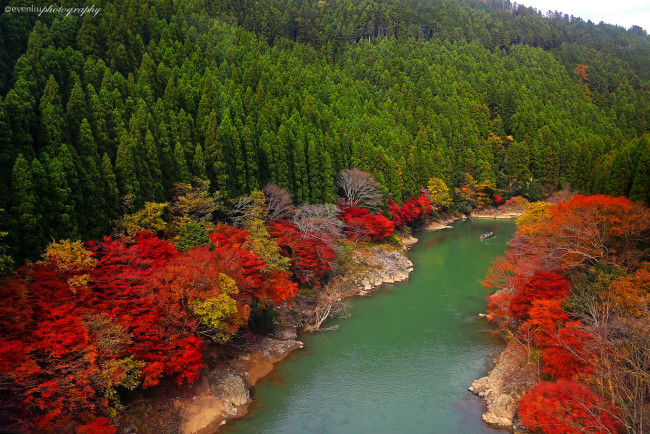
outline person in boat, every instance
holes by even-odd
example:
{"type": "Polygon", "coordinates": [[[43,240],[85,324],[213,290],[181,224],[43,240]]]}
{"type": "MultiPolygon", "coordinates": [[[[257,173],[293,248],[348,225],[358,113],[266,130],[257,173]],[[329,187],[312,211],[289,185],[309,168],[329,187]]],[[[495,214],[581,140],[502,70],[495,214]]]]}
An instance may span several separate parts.
{"type": "Polygon", "coordinates": [[[494,236],[493,232],[488,232],[480,235],[480,239],[486,239],[494,236]]]}

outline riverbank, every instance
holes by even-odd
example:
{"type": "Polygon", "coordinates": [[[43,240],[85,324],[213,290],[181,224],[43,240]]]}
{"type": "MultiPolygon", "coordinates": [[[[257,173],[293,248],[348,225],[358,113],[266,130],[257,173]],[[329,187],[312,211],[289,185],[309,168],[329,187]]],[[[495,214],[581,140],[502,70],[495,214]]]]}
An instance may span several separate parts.
{"type": "MultiPolygon", "coordinates": [[[[389,250],[375,246],[362,254],[363,250],[354,252],[354,260],[358,265],[355,273],[340,276],[333,286],[352,287],[352,291],[348,289],[343,291],[343,297],[362,296],[369,296],[373,290],[385,283],[394,283],[408,279],[408,275],[413,269],[413,264],[406,256],[404,252],[419,240],[409,235],[400,237],[401,245],[401,250],[389,250]]],[[[469,219],[463,215],[458,216],[448,215],[426,226],[422,230],[433,231],[451,229],[450,224],[457,221],[469,219]]],[[[221,420],[220,425],[224,424],[226,420],[235,419],[246,416],[250,402],[244,406],[236,407],[236,414],[229,415],[221,420]]],[[[282,333],[287,334],[287,338],[296,339],[296,328],[289,330],[285,329],[282,333]]],[[[267,364],[266,358],[250,357],[259,363],[267,364]]],[[[282,360],[290,353],[287,352],[272,363],[282,360]]],[[[248,387],[252,387],[262,377],[256,378],[248,387]]],[[[301,315],[305,317],[312,313],[302,310],[301,315]]],[[[194,431],[184,430],[183,433],[200,432],[210,432],[208,431],[194,431]]],[[[266,373],[270,373],[273,366],[266,373]]],[[[499,215],[498,211],[493,215],[499,215]]]]}
{"type": "Polygon", "coordinates": [[[481,417],[487,424],[519,433],[523,433],[516,424],[516,413],[520,399],[529,389],[537,383],[538,373],[536,369],[537,364],[529,363],[529,355],[525,348],[514,341],[510,341],[506,347],[494,361],[494,366],[487,376],[474,381],[468,390],[486,400],[487,408],[481,417]]]}
{"type": "MultiPolygon", "coordinates": [[[[537,382],[538,374],[535,370],[535,364],[529,362],[529,355],[525,348],[511,340],[505,348],[493,362],[494,366],[486,376],[474,381],[469,390],[473,393],[483,398],[486,402],[486,409],[481,418],[489,425],[518,433],[524,433],[517,424],[516,416],[519,400],[537,382]]],[[[525,210],[522,206],[513,206],[494,209],[482,210],[478,212],[472,213],[471,217],[481,219],[512,219],[521,216],[525,210]]],[[[486,314],[479,314],[483,319],[486,314]]]]}
{"type": "Polygon", "coordinates": [[[485,219],[511,219],[516,218],[522,215],[528,202],[524,198],[510,199],[507,203],[499,207],[488,207],[471,212],[470,218],[485,219]]]}
{"type": "MultiPolygon", "coordinates": [[[[273,371],[274,364],[282,360],[292,352],[304,346],[298,339],[298,332],[306,329],[319,306],[314,297],[298,297],[292,306],[283,308],[276,329],[270,337],[257,337],[245,347],[232,350],[220,360],[211,363],[198,384],[162,392],[163,396],[172,394],[154,406],[160,407],[153,411],[159,418],[173,410],[175,421],[173,431],[189,434],[197,433],[204,434],[218,432],[227,421],[243,417],[248,413],[252,400],[249,390],[260,380],[273,371]]],[[[356,296],[369,296],[375,288],[387,283],[393,283],[406,280],[413,269],[413,265],[404,252],[417,242],[417,238],[408,235],[400,237],[401,245],[377,246],[360,243],[352,253],[353,268],[338,277],[319,293],[329,292],[337,301],[356,296]]],[[[449,229],[452,222],[468,219],[466,216],[446,216],[439,220],[431,223],[423,229],[430,231],[449,229]]],[[[320,322],[312,331],[318,331],[320,322]]]]}
{"type": "MultiPolygon", "coordinates": [[[[292,352],[304,347],[303,343],[297,339],[298,332],[310,326],[307,321],[317,313],[318,304],[298,300],[291,309],[285,309],[280,318],[278,326],[271,337],[261,337],[250,346],[241,350],[233,357],[222,361],[205,373],[191,395],[175,400],[174,406],[179,418],[178,431],[183,434],[207,434],[217,432],[227,421],[245,416],[252,401],[249,389],[253,387],[258,381],[272,372],[274,364],[282,360],[292,352]]],[[[334,295],[339,301],[354,296],[368,296],[376,288],[386,283],[394,283],[406,280],[413,269],[413,265],[403,252],[419,240],[411,236],[401,238],[401,249],[391,249],[374,246],[357,250],[353,254],[353,260],[356,265],[347,273],[334,279],[323,291],[334,295]]],[[[318,331],[321,321],[317,325],[312,331],[318,331]]]]}
{"type": "Polygon", "coordinates": [[[204,374],[194,396],[189,399],[175,401],[175,407],[181,419],[179,433],[186,433],[207,434],[217,432],[222,425],[228,420],[245,415],[252,401],[249,389],[273,370],[273,365],[283,359],[293,351],[304,347],[303,343],[295,339],[281,339],[264,337],[233,359],[225,361],[217,367],[204,374]]]}
{"type": "Polygon", "coordinates": [[[275,367],[273,374],[259,382],[252,391],[255,401],[246,417],[225,425],[223,432],[333,432],[342,425],[350,432],[425,432],[434,426],[437,432],[461,432],[489,434],[496,432],[480,418],[485,409],[484,401],[468,392],[467,387],[476,379],[486,375],[495,356],[506,346],[476,314],[485,309],[485,293],[479,282],[494,259],[503,254],[514,227],[512,220],[477,220],[454,223],[452,230],[414,232],[419,241],[407,255],[415,266],[407,281],[397,285],[387,285],[373,292],[373,297],[351,300],[348,304],[349,316],[336,318],[323,324],[327,328],[339,327],[335,332],[300,335],[307,349],[295,353],[275,367]],[[479,242],[478,234],[491,230],[499,235],[488,242],[479,242]]]}

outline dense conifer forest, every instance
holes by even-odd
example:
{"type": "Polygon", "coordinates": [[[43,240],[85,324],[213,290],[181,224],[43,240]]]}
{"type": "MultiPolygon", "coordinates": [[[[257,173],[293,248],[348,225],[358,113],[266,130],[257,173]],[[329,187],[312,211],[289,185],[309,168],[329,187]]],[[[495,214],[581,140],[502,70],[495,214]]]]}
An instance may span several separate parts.
{"type": "MultiPolygon", "coordinates": [[[[0,17],[0,279],[0,431],[114,432],[124,401],[136,389],[153,387],[169,379],[181,384],[197,380],[205,365],[204,349],[266,331],[279,307],[301,296],[316,298],[358,249],[381,242],[394,249],[400,245],[394,231],[404,234],[441,212],[464,213],[492,204],[536,202],[567,186],[574,192],[615,196],[588,203],[606,214],[605,229],[617,228],[629,208],[639,215],[634,241],[603,246],[616,259],[628,250],[635,256],[615,277],[639,275],[647,282],[647,204],[650,198],[650,40],[645,30],[589,22],[557,11],[542,12],[503,0],[220,0],[96,1],[97,15],[4,12],[0,17]]],[[[511,332],[528,319],[536,281],[527,286],[526,272],[508,294],[520,304],[492,300],[495,317],[511,332]]],[[[557,318],[566,319],[558,304],[569,296],[562,280],[551,303],[557,318]]],[[[536,224],[549,217],[533,205],[526,216],[536,224]]],[[[532,415],[543,400],[528,409],[530,427],[541,427],[532,415]]],[[[557,379],[570,378],[564,366],[548,375],[557,379]]],[[[608,426],[620,429],[627,419],[621,416],[608,426]]],[[[648,422],[631,416],[632,426],[648,422]]],[[[63,1],[63,7],[80,7],[76,2],[63,1]]],[[[633,404],[644,407],[647,394],[633,404]]],[[[634,302],[644,306],[645,292],[634,302]]]]}
{"type": "Polygon", "coordinates": [[[110,230],[109,222],[128,210],[139,210],[147,203],[168,200],[173,184],[201,177],[223,198],[233,198],[272,183],[288,189],[297,203],[333,202],[337,194],[333,180],[339,171],[353,167],[372,173],[395,202],[415,196],[431,177],[441,178],[451,190],[472,180],[489,181],[506,196],[522,193],[538,197],[569,182],[574,190],[648,200],[650,153],[648,146],[650,45],[646,31],[592,23],[558,13],[544,14],[507,2],[399,1],[277,1],[251,2],[121,1],[100,3],[97,16],[4,13],[0,18],[0,209],[6,243],[15,259],[38,259],[51,238],[96,239],[110,230]]]}

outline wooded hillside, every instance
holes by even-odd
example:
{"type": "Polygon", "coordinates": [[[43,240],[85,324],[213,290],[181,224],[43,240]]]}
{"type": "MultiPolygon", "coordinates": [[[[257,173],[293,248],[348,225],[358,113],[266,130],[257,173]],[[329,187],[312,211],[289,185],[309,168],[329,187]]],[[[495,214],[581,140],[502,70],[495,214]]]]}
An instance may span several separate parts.
{"type": "Polygon", "coordinates": [[[297,203],[333,202],[337,194],[334,176],[352,166],[372,173],[395,202],[416,196],[431,177],[442,179],[451,190],[468,183],[490,181],[505,196],[553,191],[568,182],[578,191],[630,196],[633,200],[648,201],[650,155],[648,126],[650,42],[645,31],[590,23],[558,13],[548,17],[509,2],[399,1],[160,1],[100,2],[97,16],[4,13],[0,18],[0,205],[1,228],[9,233],[4,240],[16,260],[39,259],[49,239],[97,239],[110,230],[110,221],[149,202],[164,202],[174,184],[203,177],[223,199],[246,194],[270,182],[289,189],[297,203]]]}

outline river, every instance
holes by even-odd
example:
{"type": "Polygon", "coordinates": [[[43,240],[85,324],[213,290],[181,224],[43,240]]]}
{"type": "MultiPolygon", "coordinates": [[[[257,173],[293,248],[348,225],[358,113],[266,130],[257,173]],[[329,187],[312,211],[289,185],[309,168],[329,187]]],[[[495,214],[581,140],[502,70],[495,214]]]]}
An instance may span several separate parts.
{"type": "Polygon", "coordinates": [[[491,334],[492,327],[476,315],[486,309],[485,290],[480,283],[493,260],[503,254],[515,228],[512,221],[480,220],[454,224],[454,228],[435,232],[421,232],[416,235],[421,241],[408,253],[415,267],[408,281],[380,288],[370,297],[352,300],[349,310],[350,317],[330,321],[326,326],[339,325],[339,330],[301,336],[307,348],[295,352],[277,365],[274,372],[256,385],[252,392],[255,400],[247,417],[230,423],[223,428],[226,433],[475,433],[495,433],[500,431],[487,427],[481,420],[484,402],[467,391],[473,380],[485,375],[503,344],[491,334]],[[480,242],[479,233],[493,231],[496,237],[480,242]]]}

